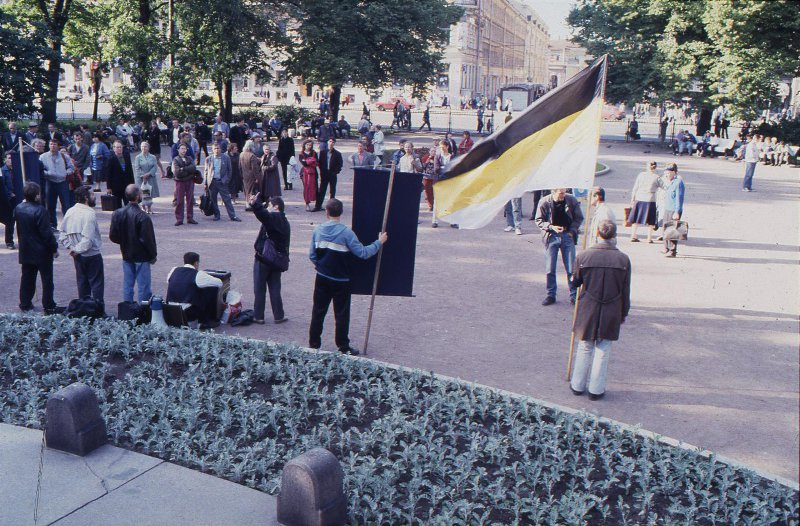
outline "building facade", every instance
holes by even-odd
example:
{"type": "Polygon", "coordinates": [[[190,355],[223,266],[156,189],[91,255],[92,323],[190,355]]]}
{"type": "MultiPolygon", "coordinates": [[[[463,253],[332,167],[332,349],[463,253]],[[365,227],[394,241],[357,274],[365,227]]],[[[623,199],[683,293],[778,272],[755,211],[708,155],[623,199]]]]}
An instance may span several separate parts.
{"type": "Polygon", "coordinates": [[[447,71],[441,75],[437,84],[435,97],[441,98],[446,92],[452,101],[462,96],[469,98],[483,96],[495,98],[504,86],[515,84],[545,84],[547,80],[547,68],[549,36],[547,27],[541,18],[528,4],[513,0],[449,0],[465,9],[465,13],[460,21],[451,28],[450,41],[443,59],[447,71]]]}
{"type": "Polygon", "coordinates": [[[567,40],[552,40],[549,46],[548,79],[547,84],[549,89],[553,89],[561,85],[573,76],[585,68],[587,64],[592,58],[588,53],[586,49],[578,45],[567,40]]]}

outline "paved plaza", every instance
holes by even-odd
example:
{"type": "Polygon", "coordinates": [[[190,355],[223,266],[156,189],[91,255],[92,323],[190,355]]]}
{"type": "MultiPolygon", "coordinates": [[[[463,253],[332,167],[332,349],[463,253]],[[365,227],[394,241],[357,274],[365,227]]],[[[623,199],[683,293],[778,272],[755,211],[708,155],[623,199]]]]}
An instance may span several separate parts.
{"type": "MultiPolygon", "coordinates": [[[[662,166],[675,160],[686,185],[685,219],[690,223],[690,240],[679,246],[676,260],[663,258],[658,245],[630,244],[628,230],[622,229],[618,246],[632,258],[632,310],[612,351],[607,396],[598,402],[572,396],[565,378],[572,312],[563,273],[560,269],[558,303],[544,308],[544,260],[540,232],[526,217],[522,237],[505,232],[502,214],[482,230],[431,229],[426,205],[421,208],[413,298],[377,297],[368,358],[453,376],[593,412],[702,447],[779,476],[798,480],[798,315],[799,177],[800,168],[758,166],[752,194],[740,192],[744,165],[720,159],[676,158],[656,145],[601,142],[599,160],[612,169],[596,182],[607,189],[607,199],[621,219],[636,175],[653,158],[662,166]]],[[[165,294],[168,270],[182,263],[182,254],[190,249],[201,254],[201,267],[232,271],[232,288],[243,293],[245,308],[252,308],[252,246],[260,225],[240,200],[237,209],[244,223],[214,222],[195,211],[200,225],[175,227],[171,204],[172,181],[160,180],[162,197],[156,199],[154,220],[160,255],[153,269],[153,292],[165,294]]],[[[325,220],[324,213],[305,212],[299,183],[284,196],[292,229],[291,268],[283,277],[283,297],[289,323],[220,328],[220,332],[307,345],[314,272],[307,256],[312,229],[325,220]]],[[[97,211],[105,237],[106,302],[111,313],[121,298],[122,269],[118,247],[107,240],[110,213],[97,211]]],[[[19,275],[16,251],[0,249],[0,272],[7,289],[0,296],[0,311],[17,312],[19,275]]],[[[65,306],[76,294],[73,264],[64,251],[55,263],[56,301],[65,306]]],[[[363,345],[369,297],[353,297],[351,337],[356,348],[363,345]]],[[[345,204],[345,222],[349,224],[353,173],[346,161],[337,192],[345,204]]],[[[322,348],[334,349],[332,313],[328,314],[322,348]]],[[[356,146],[353,140],[338,143],[346,159],[356,146]]],[[[432,135],[406,135],[419,144],[429,145],[432,135]]],[[[530,217],[533,199],[526,195],[523,212],[530,217]]],[[[387,145],[396,144],[396,135],[387,138],[387,145]]]]}

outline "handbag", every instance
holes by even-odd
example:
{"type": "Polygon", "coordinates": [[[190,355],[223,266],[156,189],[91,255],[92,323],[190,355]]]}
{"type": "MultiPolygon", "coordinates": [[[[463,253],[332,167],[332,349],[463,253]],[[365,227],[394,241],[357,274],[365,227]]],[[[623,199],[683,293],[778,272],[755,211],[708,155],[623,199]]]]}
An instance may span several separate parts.
{"type": "Polygon", "coordinates": [[[688,240],[688,234],[689,226],[687,222],[678,220],[672,220],[664,222],[664,238],[671,241],[684,240],[688,240]]]}
{"type": "Polygon", "coordinates": [[[632,225],[629,218],[631,213],[632,209],[631,207],[625,207],[624,210],[624,226],[627,227],[631,227],[632,225]]]}
{"type": "Polygon", "coordinates": [[[214,215],[214,208],[213,203],[210,197],[210,193],[207,189],[204,194],[201,196],[199,208],[203,212],[205,216],[210,216],[214,215]]]}
{"type": "Polygon", "coordinates": [[[196,170],[194,175],[193,182],[196,184],[203,184],[204,181],[202,173],[198,170],[196,170]]]}
{"type": "Polygon", "coordinates": [[[268,237],[265,241],[261,256],[262,261],[281,272],[287,272],[289,265],[289,255],[278,251],[273,240],[268,237]]]}
{"type": "Polygon", "coordinates": [[[110,211],[112,212],[122,207],[122,201],[120,197],[109,194],[102,194],[101,197],[101,207],[102,211],[110,211]]]}

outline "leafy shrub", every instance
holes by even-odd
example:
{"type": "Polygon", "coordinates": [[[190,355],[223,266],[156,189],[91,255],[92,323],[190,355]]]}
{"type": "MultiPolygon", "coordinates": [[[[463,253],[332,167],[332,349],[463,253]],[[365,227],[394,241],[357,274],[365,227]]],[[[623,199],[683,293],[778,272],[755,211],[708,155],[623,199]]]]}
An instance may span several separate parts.
{"type": "Polygon", "coordinates": [[[778,123],[772,122],[766,122],[759,125],[754,131],[766,137],[777,137],[779,141],[785,141],[787,144],[800,146],[800,119],[787,119],[778,123]]]}
{"type": "Polygon", "coordinates": [[[279,105],[270,109],[269,115],[276,114],[286,128],[295,128],[295,123],[300,117],[304,121],[308,121],[313,117],[317,116],[317,114],[308,108],[301,107],[293,105],[279,105]]]}
{"type": "Polygon", "coordinates": [[[584,415],[572,415],[537,405],[530,400],[463,383],[443,380],[419,371],[396,370],[371,361],[351,359],[335,353],[311,353],[291,346],[107,321],[90,322],[59,317],[0,316],[0,421],[41,428],[47,395],[75,381],[85,382],[98,393],[112,443],[207,472],[274,494],[279,490],[280,472],[288,460],[318,445],[332,451],[343,465],[351,524],[426,525],[553,524],[630,525],[798,524],[798,492],[689,450],[674,448],[584,415]]]}

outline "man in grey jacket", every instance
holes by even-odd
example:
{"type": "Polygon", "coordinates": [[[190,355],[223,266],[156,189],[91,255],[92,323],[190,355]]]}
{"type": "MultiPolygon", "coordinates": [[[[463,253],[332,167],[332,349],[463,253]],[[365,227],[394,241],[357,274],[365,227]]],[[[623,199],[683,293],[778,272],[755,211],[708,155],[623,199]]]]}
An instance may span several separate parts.
{"type": "Polygon", "coordinates": [[[547,306],[556,302],[556,293],[557,289],[556,272],[558,252],[561,251],[562,259],[568,278],[570,290],[570,302],[574,305],[577,292],[577,288],[572,284],[572,278],[575,261],[575,247],[578,236],[579,228],[584,219],[578,199],[567,193],[565,188],[553,189],[551,194],[541,199],[536,214],[535,222],[543,232],[543,241],[546,249],[545,260],[547,295],[542,305],[547,306]]]}
{"type": "Polygon", "coordinates": [[[220,221],[220,212],[217,200],[218,195],[221,196],[225,207],[231,221],[240,222],[241,220],[236,214],[231,199],[229,185],[232,175],[232,170],[230,158],[227,153],[222,152],[219,143],[214,143],[212,149],[213,155],[206,159],[206,166],[204,182],[206,188],[209,192],[210,199],[214,210],[214,221],[220,221]]]}

